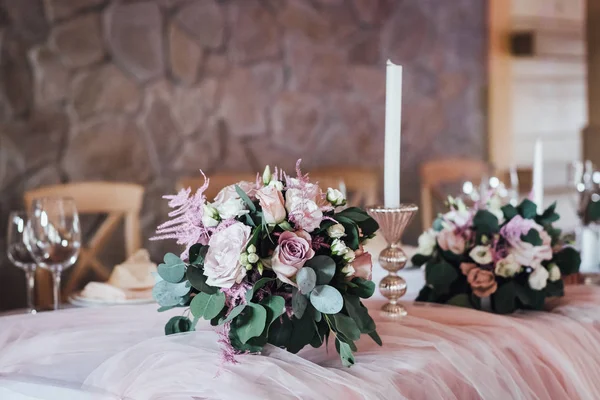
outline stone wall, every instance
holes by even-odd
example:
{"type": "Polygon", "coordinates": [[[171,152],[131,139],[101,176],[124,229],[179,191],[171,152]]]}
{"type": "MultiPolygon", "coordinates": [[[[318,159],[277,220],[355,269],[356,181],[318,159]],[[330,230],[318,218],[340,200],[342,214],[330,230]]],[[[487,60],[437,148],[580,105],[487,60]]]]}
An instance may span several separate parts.
{"type": "MultiPolygon", "coordinates": [[[[4,250],[3,235],[8,210],[20,207],[24,189],[62,182],[103,179],[139,182],[147,187],[143,218],[144,236],[148,237],[167,211],[159,196],[173,191],[177,176],[196,174],[199,167],[208,172],[258,170],[267,162],[289,168],[301,157],[305,168],[329,165],[382,166],[384,123],[385,59],[405,65],[402,173],[403,200],[418,201],[417,165],[424,160],[447,155],[485,156],[484,98],[485,88],[485,0],[158,0],[136,1],[83,0],[0,0],[0,248],[4,250]]],[[[23,303],[21,272],[5,264],[0,269],[0,309],[23,303]]],[[[168,245],[151,245],[156,256],[168,245]]]]}

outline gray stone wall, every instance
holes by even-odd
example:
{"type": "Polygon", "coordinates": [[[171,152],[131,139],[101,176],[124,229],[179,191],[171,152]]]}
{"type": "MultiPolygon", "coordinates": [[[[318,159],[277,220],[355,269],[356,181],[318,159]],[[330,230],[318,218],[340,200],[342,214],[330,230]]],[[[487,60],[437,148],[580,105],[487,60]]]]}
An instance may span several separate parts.
{"type": "MultiPolygon", "coordinates": [[[[147,187],[143,218],[144,236],[148,237],[167,212],[160,196],[173,191],[177,177],[196,173],[201,168],[208,172],[258,170],[266,163],[292,168],[297,158],[302,158],[305,169],[329,165],[382,166],[384,125],[385,61],[388,57],[405,66],[402,173],[403,200],[418,201],[417,166],[425,160],[450,155],[485,156],[484,98],[485,84],[486,0],[153,0],[141,1],[77,0],[0,0],[0,256],[0,309],[23,304],[22,273],[6,263],[3,244],[7,211],[20,207],[24,189],[62,182],[103,179],[139,182],[147,187]]],[[[155,256],[169,244],[149,244],[155,256]]]]}

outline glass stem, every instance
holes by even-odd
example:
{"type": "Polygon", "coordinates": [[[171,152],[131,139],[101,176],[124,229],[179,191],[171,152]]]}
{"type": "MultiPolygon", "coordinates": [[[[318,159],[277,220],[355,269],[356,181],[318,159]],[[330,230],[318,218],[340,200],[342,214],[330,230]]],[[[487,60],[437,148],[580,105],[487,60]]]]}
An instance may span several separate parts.
{"type": "Polygon", "coordinates": [[[27,303],[28,311],[31,313],[35,312],[34,299],[35,278],[36,264],[32,264],[25,267],[25,272],[27,287],[27,303]]]}
{"type": "Polygon", "coordinates": [[[54,310],[58,310],[59,308],[60,303],[61,283],[61,269],[60,267],[58,268],[53,268],[52,271],[53,280],[53,284],[54,310]]]}

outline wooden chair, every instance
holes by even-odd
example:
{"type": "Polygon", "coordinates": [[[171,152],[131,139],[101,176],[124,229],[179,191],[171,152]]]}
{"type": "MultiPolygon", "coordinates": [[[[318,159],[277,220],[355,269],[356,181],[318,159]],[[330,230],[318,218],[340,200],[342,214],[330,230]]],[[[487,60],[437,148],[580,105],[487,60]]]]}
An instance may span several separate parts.
{"type": "Polygon", "coordinates": [[[477,183],[491,172],[487,163],[479,160],[459,158],[450,158],[448,159],[438,160],[432,161],[422,164],[420,169],[421,187],[421,213],[423,229],[428,229],[432,225],[434,218],[433,212],[434,208],[433,200],[434,196],[443,200],[446,197],[439,191],[439,186],[443,184],[464,181],[470,181],[477,183]]]}
{"type": "Polygon", "coordinates": [[[334,167],[330,168],[323,168],[310,171],[311,181],[319,183],[322,189],[325,190],[329,187],[339,189],[342,182],[345,185],[347,193],[347,201],[350,206],[363,206],[374,205],[378,203],[379,195],[379,183],[380,175],[379,171],[372,169],[345,167],[334,167]]]}
{"type": "MultiPolygon", "coordinates": [[[[97,182],[86,182],[49,186],[27,191],[24,196],[25,204],[29,209],[35,198],[44,197],[70,197],[75,201],[79,214],[107,214],[106,218],[88,242],[82,246],[78,260],[65,284],[64,295],[68,295],[77,287],[87,271],[91,268],[101,279],[106,280],[110,274],[110,269],[105,266],[96,258],[122,219],[124,220],[125,249],[128,257],[141,247],[140,218],[139,214],[142,206],[144,190],[143,186],[127,183],[97,182]]],[[[47,271],[38,268],[36,288],[38,303],[45,304],[51,303],[52,295],[50,281],[50,276],[47,271]]]]}
{"type": "MultiPolygon", "coordinates": [[[[256,179],[256,174],[248,173],[225,173],[221,174],[216,174],[209,176],[210,181],[210,185],[204,193],[208,201],[212,202],[214,198],[223,187],[243,181],[247,181],[254,182],[256,179]]],[[[204,178],[201,176],[197,177],[185,177],[179,180],[177,184],[177,190],[190,187],[193,193],[204,184],[204,178]]]]}

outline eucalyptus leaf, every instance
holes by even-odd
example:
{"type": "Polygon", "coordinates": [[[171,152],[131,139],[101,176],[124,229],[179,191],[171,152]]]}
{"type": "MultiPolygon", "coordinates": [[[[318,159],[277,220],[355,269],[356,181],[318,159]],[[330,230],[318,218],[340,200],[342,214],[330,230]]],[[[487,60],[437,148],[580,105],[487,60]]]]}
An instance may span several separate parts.
{"type": "Polygon", "coordinates": [[[186,271],[186,265],[179,257],[172,253],[167,253],[164,257],[164,262],[158,266],[158,273],[165,281],[173,283],[178,283],[184,278],[186,271]]]}
{"type": "Polygon", "coordinates": [[[374,331],[376,327],[374,320],[369,316],[368,309],[361,304],[360,299],[356,296],[351,295],[347,295],[343,297],[345,301],[345,306],[349,316],[355,321],[361,333],[368,333],[374,331]]]}
{"type": "Polygon", "coordinates": [[[201,292],[209,294],[215,294],[218,290],[218,288],[211,286],[206,283],[207,277],[204,275],[202,267],[191,265],[187,268],[186,277],[194,288],[201,292]]]}
{"type": "Polygon", "coordinates": [[[218,292],[212,295],[204,293],[198,293],[193,299],[190,305],[190,310],[194,316],[203,318],[209,320],[217,316],[221,311],[225,305],[225,296],[223,292],[218,292]]]}
{"type": "Polygon", "coordinates": [[[362,298],[370,298],[373,294],[375,290],[375,282],[371,281],[360,278],[355,278],[350,282],[357,286],[348,288],[348,293],[358,296],[362,298]]]}
{"type": "Polygon", "coordinates": [[[249,314],[245,324],[237,328],[237,335],[241,343],[245,344],[251,338],[261,335],[265,327],[266,323],[267,313],[264,307],[258,304],[252,303],[248,303],[244,312],[249,314]]]}
{"type": "Polygon", "coordinates": [[[178,284],[173,284],[164,280],[161,280],[155,284],[152,290],[153,297],[159,305],[164,307],[175,306],[180,305],[181,298],[190,291],[190,287],[186,287],[186,282],[178,284]],[[187,292],[183,292],[187,290],[187,292]]]}
{"type": "Polygon", "coordinates": [[[310,293],[310,303],[319,311],[325,314],[336,314],[341,311],[344,302],[341,293],[334,287],[327,285],[319,285],[310,293]]]}
{"type": "Polygon", "coordinates": [[[372,331],[374,332],[369,332],[368,334],[380,347],[383,344],[381,339],[376,331],[372,331]]]}
{"type": "Polygon", "coordinates": [[[346,367],[351,367],[355,362],[354,356],[352,352],[351,348],[349,344],[339,340],[340,339],[336,339],[336,347],[338,350],[342,363],[346,367]]]}
{"type": "Polygon", "coordinates": [[[361,332],[358,326],[352,317],[339,313],[333,316],[335,323],[336,330],[340,333],[345,337],[353,341],[360,339],[361,332]]]}
{"type": "Polygon", "coordinates": [[[277,319],[285,312],[285,300],[282,296],[272,295],[259,302],[267,310],[269,319],[267,321],[267,328],[277,319]]]}
{"type": "Polygon", "coordinates": [[[231,311],[223,321],[222,323],[224,323],[228,322],[232,320],[236,317],[244,310],[246,306],[245,304],[241,304],[232,309],[231,311]]]}
{"type": "Polygon", "coordinates": [[[245,296],[248,303],[249,302],[250,302],[257,291],[263,287],[268,283],[274,280],[274,278],[269,278],[265,277],[260,279],[254,284],[252,288],[247,291],[245,296]]]}
{"type": "Polygon", "coordinates": [[[322,319],[322,313],[320,311],[316,310],[315,310],[314,314],[314,318],[315,322],[319,323],[322,319]]]}
{"type": "Polygon", "coordinates": [[[305,267],[311,268],[315,271],[316,275],[316,285],[324,285],[329,283],[335,274],[336,270],[336,264],[334,260],[330,257],[325,255],[318,255],[309,260],[305,263],[305,267]]]}
{"type": "Polygon", "coordinates": [[[165,334],[168,335],[185,332],[192,331],[192,323],[189,318],[181,316],[175,316],[170,319],[165,326],[165,334]]]}
{"type": "Polygon", "coordinates": [[[292,308],[294,315],[298,318],[302,318],[303,315],[307,307],[308,303],[308,298],[295,288],[293,288],[292,301],[292,308]]]}
{"type": "Polygon", "coordinates": [[[251,212],[256,212],[256,208],[254,204],[245,192],[237,185],[235,185],[235,189],[237,193],[244,202],[248,208],[251,212]]]}
{"type": "Polygon", "coordinates": [[[311,268],[307,267],[303,267],[297,272],[296,277],[296,282],[298,286],[299,291],[303,294],[307,295],[313,290],[316,285],[317,281],[317,275],[315,271],[311,268]]]}

